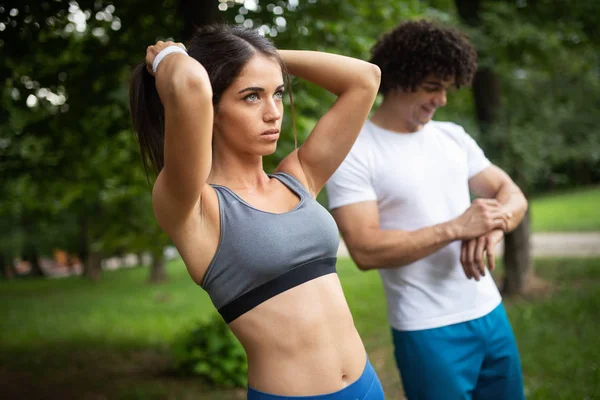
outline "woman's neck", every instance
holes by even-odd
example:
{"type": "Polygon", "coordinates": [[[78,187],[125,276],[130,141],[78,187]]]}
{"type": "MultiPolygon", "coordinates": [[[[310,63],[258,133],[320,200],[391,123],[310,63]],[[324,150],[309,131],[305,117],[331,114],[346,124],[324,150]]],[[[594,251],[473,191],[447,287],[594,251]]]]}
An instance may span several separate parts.
{"type": "Polygon", "coordinates": [[[269,178],[263,168],[263,157],[255,155],[242,155],[228,151],[213,151],[213,156],[211,172],[208,179],[209,183],[217,184],[229,187],[229,188],[247,191],[251,191],[264,184],[269,182],[269,178]]]}

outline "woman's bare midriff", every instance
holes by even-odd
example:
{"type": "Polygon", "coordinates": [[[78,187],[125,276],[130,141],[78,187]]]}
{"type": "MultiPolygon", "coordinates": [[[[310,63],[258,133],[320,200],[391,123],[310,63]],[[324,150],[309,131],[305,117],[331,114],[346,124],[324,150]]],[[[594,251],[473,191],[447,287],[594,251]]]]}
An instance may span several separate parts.
{"type": "Polygon", "coordinates": [[[257,390],[272,394],[288,396],[306,396],[330,393],[341,390],[358,379],[363,372],[366,362],[366,351],[355,327],[337,274],[329,274],[305,283],[282,293],[261,304],[233,321],[229,326],[245,348],[248,356],[248,385],[257,390]]]}

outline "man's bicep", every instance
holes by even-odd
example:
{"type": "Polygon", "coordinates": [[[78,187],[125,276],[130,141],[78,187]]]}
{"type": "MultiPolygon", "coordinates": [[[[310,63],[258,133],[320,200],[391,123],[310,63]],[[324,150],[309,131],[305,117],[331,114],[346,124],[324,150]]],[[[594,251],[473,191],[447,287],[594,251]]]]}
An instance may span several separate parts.
{"type": "Polygon", "coordinates": [[[359,246],[371,236],[373,232],[379,229],[379,213],[376,201],[364,201],[339,207],[332,210],[332,214],[343,236],[346,243],[349,247],[359,246]]]}

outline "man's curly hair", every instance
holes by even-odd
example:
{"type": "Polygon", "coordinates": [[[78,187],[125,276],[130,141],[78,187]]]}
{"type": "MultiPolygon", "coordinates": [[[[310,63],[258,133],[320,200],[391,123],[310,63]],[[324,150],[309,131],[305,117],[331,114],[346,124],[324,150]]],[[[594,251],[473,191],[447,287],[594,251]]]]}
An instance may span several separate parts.
{"type": "Polygon", "coordinates": [[[371,50],[372,57],[371,62],[380,67],[382,73],[379,91],[385,95],[391,90],[399,89],[414,91],[430,74],[442,80],[454,79],[454,84],[457,88],[470,85],[477,68],[477,54],[475,48],[469,41],[466,35],[454,29],[443,27],[425,20],[403,22],[390,32],[382,36],[371,50]]]}

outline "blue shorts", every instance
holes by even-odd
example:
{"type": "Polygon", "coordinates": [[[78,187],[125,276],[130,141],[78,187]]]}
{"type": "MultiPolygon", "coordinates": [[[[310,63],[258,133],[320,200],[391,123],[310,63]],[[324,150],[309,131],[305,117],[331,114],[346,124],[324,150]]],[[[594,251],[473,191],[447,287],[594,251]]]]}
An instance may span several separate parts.
{"type": "Polygon", "coordinates": [[[488,400],[519,400],[524,398],[521,364],[513,333],[502,303],[490,313],[480,318],[443,327],[416,331],[399,331],[392,329],[396,361],[399,368],[404,389],[408,399],[433,400],[483,399],[488,400]]]}
{"type": "Polygon", "coordinates": [[[264,393],[256,390],[249,387],[247,400],[274,400],[297,399],[339,400],[384,400],[384,395],[382,387],[376,373],[368,359],[361,377],[345,388],[333,393],[311,396],[282,396],[264,393]]]}

